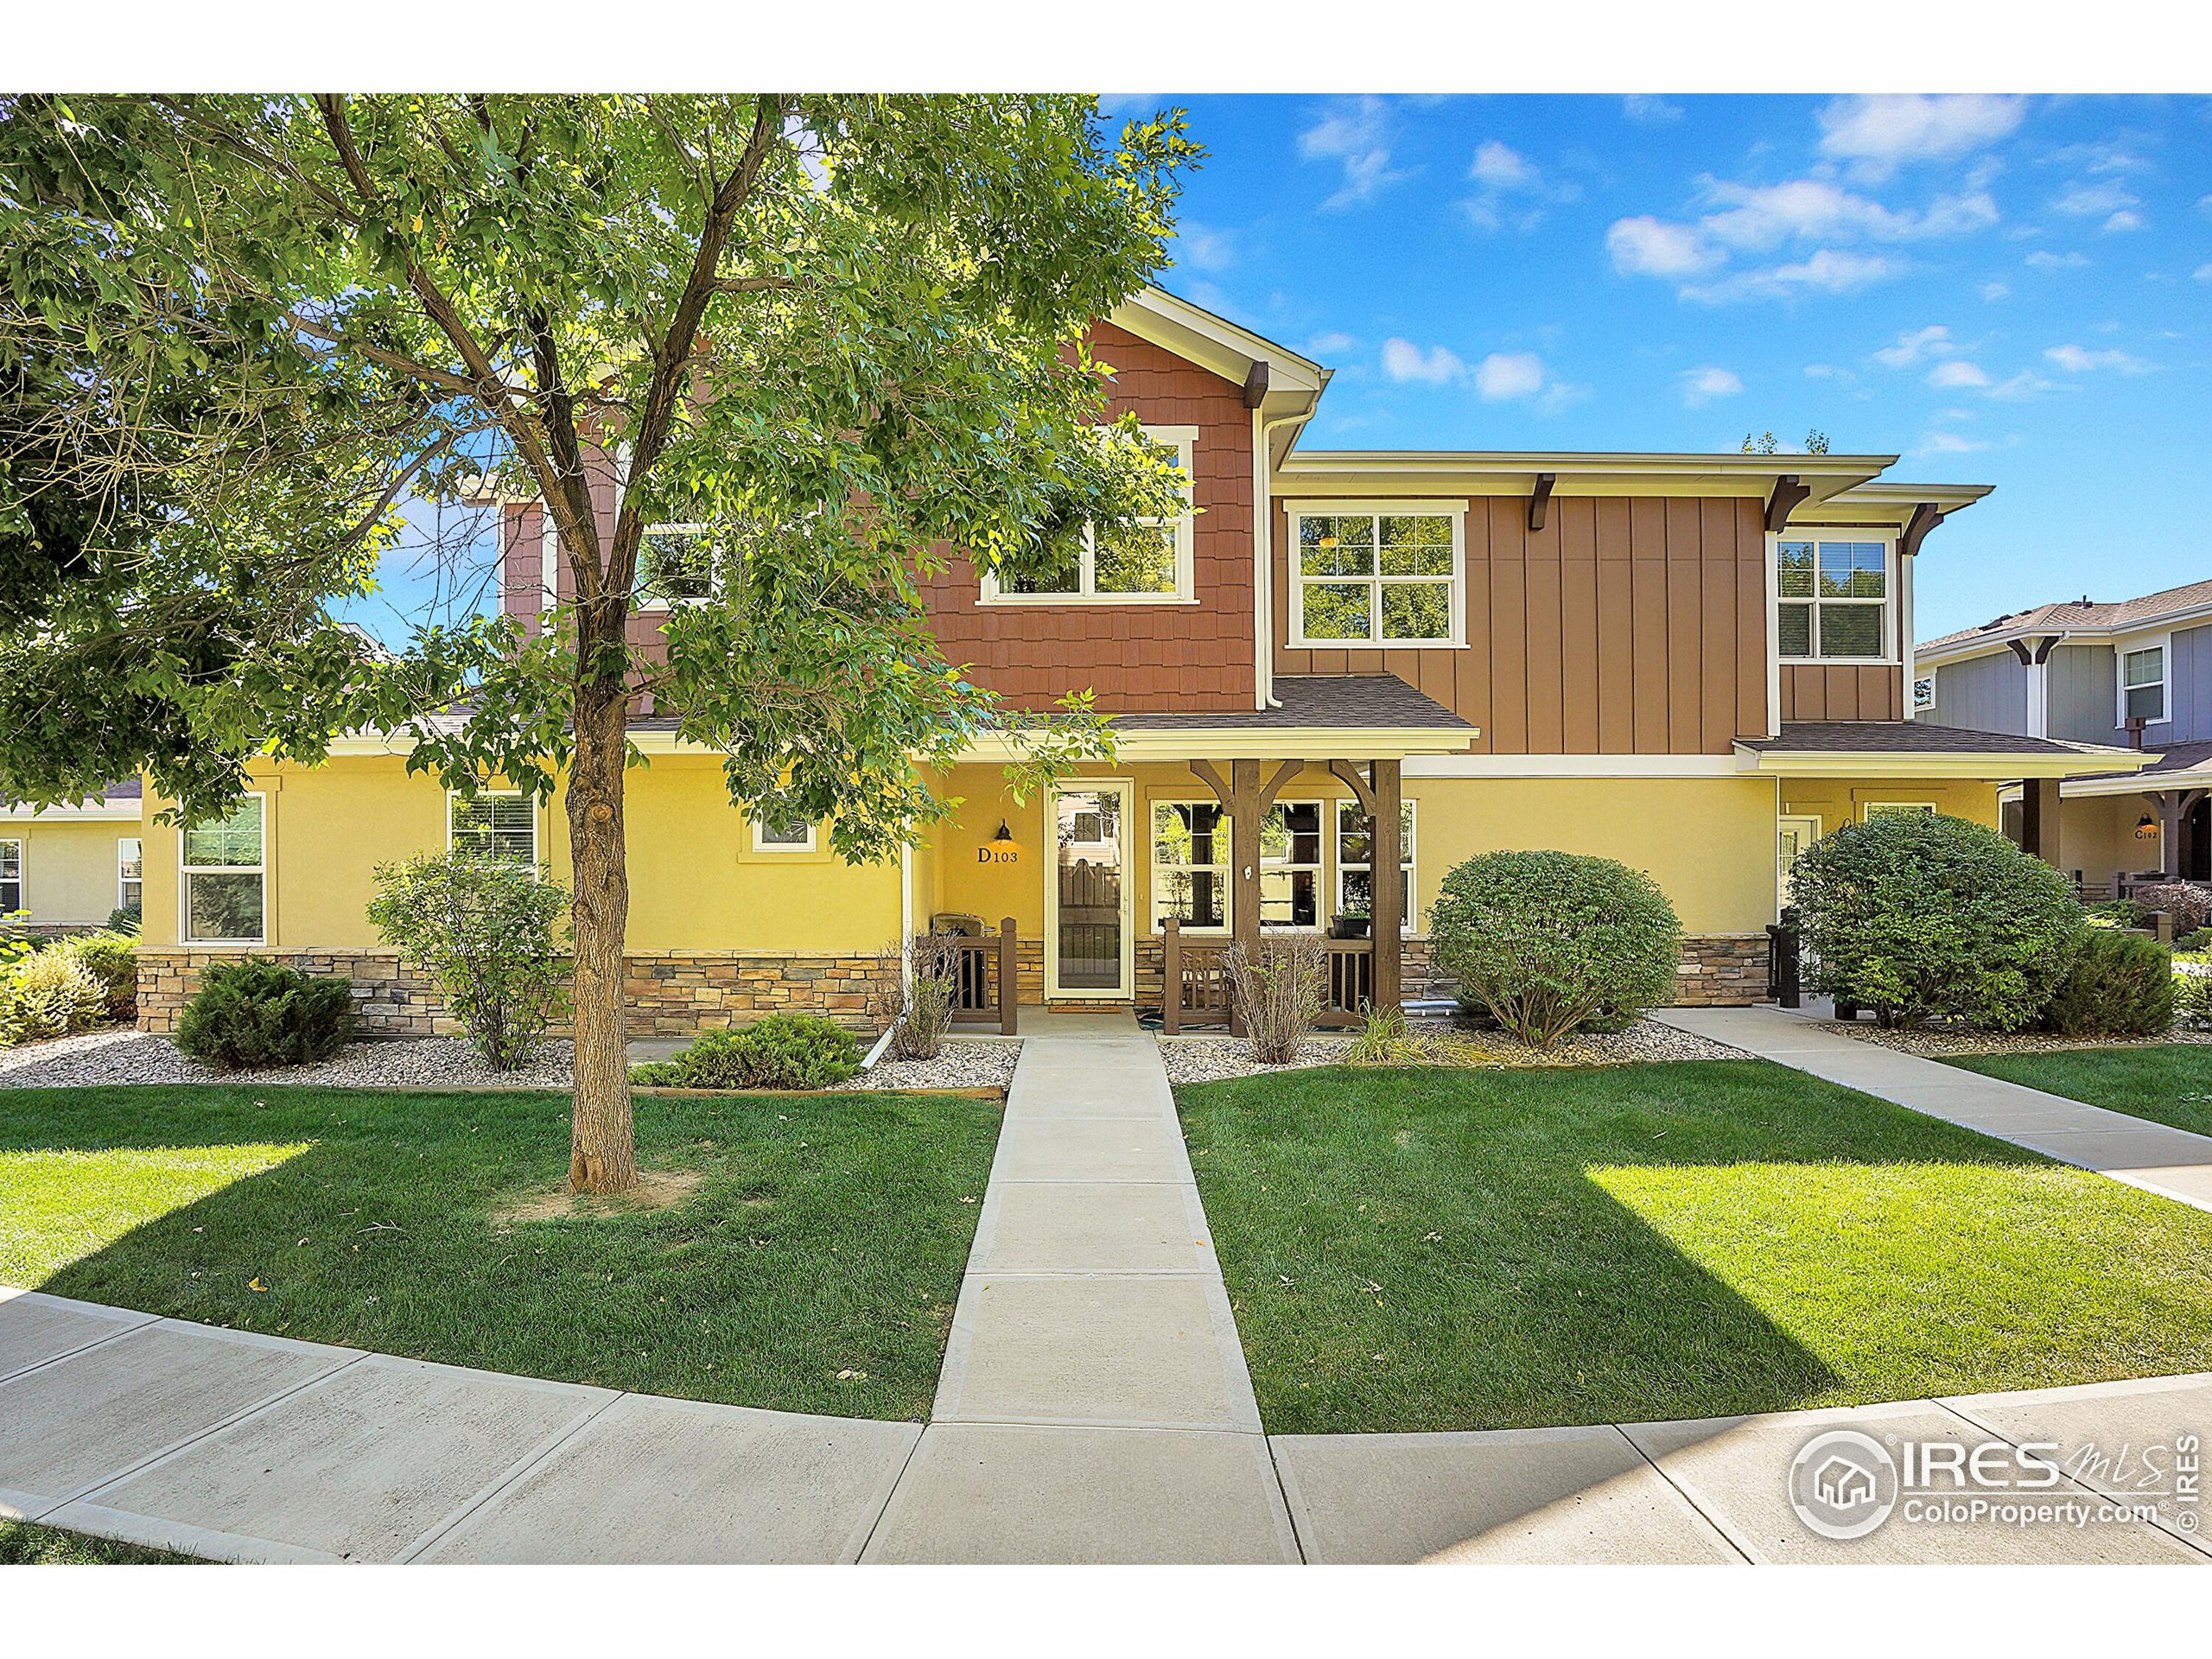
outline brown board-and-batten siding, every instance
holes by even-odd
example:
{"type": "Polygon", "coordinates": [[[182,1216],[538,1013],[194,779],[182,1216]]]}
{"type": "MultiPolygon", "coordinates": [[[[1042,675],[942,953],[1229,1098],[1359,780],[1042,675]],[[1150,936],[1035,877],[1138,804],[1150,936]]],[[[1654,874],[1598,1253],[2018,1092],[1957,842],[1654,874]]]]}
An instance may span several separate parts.
{"type": "MultiPolygon", "coordinates": [[[[1275,650],[1278,674],[1395,673],[1481,730],[1473,750],[1497,753],[1726,753],[1738,735],[1764,735],[1767,726],[1764,506],[1757,499],[1553,496],[1542,530],[1529,530],[1525,498],[1473,497],[1465,504],[1465,647],[1275,650]]],[[[1287,507],[1278,510],[1274,612],[1276,640],[1290,639],[1291,540],[1287,507]]],[[[1294,481],[1282,481],[1281,497],[1304,500],[1294,481]]]]}
{"type": "Polygon", "coordinates": [[[1794,722],[1840,721],[1898,721],[1904,719],[1902,668],[1897,664],[1782,664],[1779,686],[1780,721],[1794,722]]]}

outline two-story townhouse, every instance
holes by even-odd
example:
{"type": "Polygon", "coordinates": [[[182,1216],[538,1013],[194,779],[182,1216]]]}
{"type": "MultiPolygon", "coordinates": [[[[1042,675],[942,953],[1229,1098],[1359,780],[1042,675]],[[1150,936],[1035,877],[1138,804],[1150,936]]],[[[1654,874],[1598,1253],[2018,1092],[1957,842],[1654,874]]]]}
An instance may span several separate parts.
{"type": "Polygon", "coordinates": [[[2008,825],[2039,818],[2057,838],[2045,853],[2091,891],[2103,893],[2137,879],[2212,879],[2212,582],[2203,581],[2114,603],[2079,600],[2041,605],[1925,642],[1916,650],[1915,702],[1918,717],[1988,729],[2145,751],[2150,760],[2143,768],[2048,781],[2041,791],[2005,791],[2008,825]]]}
{"type": "Polygon", "coordinates": [[[7,925],[31,933],[63,933],[105,925],[117,911],[137,911],[141,899],[143,791],[139,779],[115,782],[99,797],[41,808],[0,798],[0,919],[16,915],[22,919],[7,925]]]}
{"type": "MultiPolygon", "coordinates": [[[[1741,1003],[1761,995],[1782,871],[1798,848],[1836,824],[1886,810],[1943,810],[1994,823],[2000,788],[2133,765],[2126,753],[2038,736],[1962,730],[1907,718],[1913,567],[1928,533],[1986,490],[1887,481],[1893,456],[1320,451],[1300,447],[1330,372],[1301,354],[1155,289],[1096,327],[1117,412],[1133,411],[1186,477],[1190,511],[1132,545],[1090,545],[1067,570],[1003,590],[958,559],[927,588],[928,613],[949,657],[1014,705],[1037,709],[1084,687],[1117,719],[1117,755],[1022,802],[1005,791],[1001,751],[985,740],[937,783],[960,807],[890,866],[845,868],[815,823],[747,823],[728,805],[717,754],[679,744],[668,721],[641,710],[632,736],[652,763],[630,778],[632,996],[637,1028],[681,1031],[795,1007],[855,1017],[880,946],[948,916],[1013,922],[1024,1001],[1159,1005],[1173,930],[1178,1004],[1208,1001],[1222,942],[1284,928],[1331,935],[1332,995],[1343,1012],[1430,989],[1426,925],[1445,872],[1484,849],[1554,849],[1615,856],[1656,876],[1688,931],[1680,1001],[1741,1003]]],[[[323,768],[257,767],[254,794],[225,826],[148,833],[146,1021],[166,1027],[207,953],[250,947],[339,967],[378,987],[372,1020],[419,1030],[430,1012],[365,921],[375,862],[467,837],[567,870],[563,812],[494,792],[466,804],[404,773],[401,740],[348,738],[323,768]]],[[[567,578],[533,502],[504,508],[505,605],[530,620],[562,601],[567,578]]],[[[668,526],[663,601],[683,603],[682,526],[668,526]]]]}

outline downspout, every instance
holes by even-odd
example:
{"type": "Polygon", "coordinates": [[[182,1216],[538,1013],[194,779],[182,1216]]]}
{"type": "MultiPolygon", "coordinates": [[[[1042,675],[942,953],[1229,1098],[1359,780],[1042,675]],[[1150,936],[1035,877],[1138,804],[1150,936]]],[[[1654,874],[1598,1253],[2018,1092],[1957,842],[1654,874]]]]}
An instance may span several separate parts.
{"type": "Polygon", "coordinates": [[[1272,595],[1273,585],[1271,465],[1268,435],[1278,426],[1306,421],[1312,413],[1280,415],[1268,420],[1256,408],[1253,412],[1254,443],[1254,508],[1255,709],[1279,709],[1281,702],[1274,696],[1272,595]]]}

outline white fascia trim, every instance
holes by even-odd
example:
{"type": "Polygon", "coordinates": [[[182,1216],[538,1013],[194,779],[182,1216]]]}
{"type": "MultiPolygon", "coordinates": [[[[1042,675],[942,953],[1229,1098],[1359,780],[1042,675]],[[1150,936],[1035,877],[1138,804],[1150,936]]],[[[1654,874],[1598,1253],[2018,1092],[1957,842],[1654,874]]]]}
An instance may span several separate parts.
{"type": "Polygon", "coordinates": [[[2172,789],[2180,790],[2212,786],[2212,762],[2201,762],[2196,766],[2136,777],[2094,777],[2069,779],[2061,785],[2061,795],[2066,798],[2144,794],[2172,789]]]}
{"type": "Polygon", "coordinates": [[[135,803],[128,806],[118,805],[85,806],[71,805],[38,808],[18,804],[0,809],[0,823],[13,823],[111,822],[139,822],[143,817],[143,804],[135,803]]]}
{"type": "Polygon", "coordinates": [[[1734,755],[1694,754],[1452,754],[1408,756],[1401,772],[1404,779],[1593,779],[1735,778],[1745,771],[1734,755]]]}
{"type": "Polygon", "coordinates": [[[2014,779],[2027,778],[2058,778],[2111,772],[2132,760],[2148,766],[2154,755],[2134,756],[2122,751],[2088,752],[2075,755],[1986,753],[1904,754],[1892,752],[1797,752],[1773,754],[1738,747],[1743,772],[1811,778],[2014,779]]]}

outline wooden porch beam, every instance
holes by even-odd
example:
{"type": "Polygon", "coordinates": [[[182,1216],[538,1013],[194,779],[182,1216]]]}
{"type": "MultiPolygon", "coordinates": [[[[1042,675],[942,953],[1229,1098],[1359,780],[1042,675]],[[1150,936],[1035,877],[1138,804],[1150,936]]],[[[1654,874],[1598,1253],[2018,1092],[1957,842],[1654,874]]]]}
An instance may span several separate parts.
{"type": "Polygon", "coordinates": [[[1298,759],[1281,763],[1261,792],[1257,810],[1262,817],[1271,809],[1282,790],[1304,770],[1305,762],[1298,759]]]}
{"type": "Polygon", "coordinates": [[[1198,759],[1189,762],[1190,769],[1214,794],[1220,805],[1226,810],[1231,804],[1233,790],[1223,779],[1218,770],[1211,760],[1198,759]]]}
{"type": "Polygon", "coordinates": [[[1332,774],[1351,789],[1363,812],[1371,818],[1375,810],[1376,802],[1374,791],[1369,780],[1362,776],[1354,763],[1341,760],[1330,761],[1330,769],[1332,774]]]}

